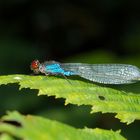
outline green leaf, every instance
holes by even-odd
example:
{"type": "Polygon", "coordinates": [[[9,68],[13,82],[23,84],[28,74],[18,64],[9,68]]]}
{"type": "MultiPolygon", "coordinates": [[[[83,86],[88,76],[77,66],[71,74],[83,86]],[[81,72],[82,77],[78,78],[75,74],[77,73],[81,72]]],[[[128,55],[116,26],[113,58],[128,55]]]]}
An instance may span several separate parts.
{"type": "Polygon", "coordinates": [[[1,133],[5,132],[3,133],[11,134],[13,137],[28,140],[86,140],[91,140],[95,139],[102,140],[125,140],[125,138],[120,135],[120,131],[117,131],[115,132],[111,130],[106,130],[95,128],[97,129],[91,129],[87,128],[81,129],[77,129],[67,125],[54,121],[40,117],[33,116],[29,115],[25,116],[22,115],[17,112],[9,112],[8,115],[5,116],[1,119],[0,132],[1,133]]]}
{"type": "Polygon", "coordinates": [[[135,119],[140,119],[140,95],[132,92],[126,92],[122,90],[119,90],[112,88],[91,83],[91,82],[79,80],[69,79],[63,79],[59,77],[55,77],[51,76],[52,77],[41,76],[37,76],[17,75],[9,75],[7,76],[0,76],[0,84],[17,83],[21,84],[20,85],[20,89],[23,88],[37,89],[39,90],[38,95],[43,95],[54,96],[57,98],[64,98],[65,100],[65,104],[72,103],[70,104],[83,105],[91,105],[92,107],[92,113],[98,112],[107,113],[114,113],[118,114],[115,117],[128,124],[132,123],[135,119]]]}
{"type": "Polygon", "coordinates": [[[4,133],[0,135],[0,140],[14,140],[14,138],[8,134],[4,133]]]}

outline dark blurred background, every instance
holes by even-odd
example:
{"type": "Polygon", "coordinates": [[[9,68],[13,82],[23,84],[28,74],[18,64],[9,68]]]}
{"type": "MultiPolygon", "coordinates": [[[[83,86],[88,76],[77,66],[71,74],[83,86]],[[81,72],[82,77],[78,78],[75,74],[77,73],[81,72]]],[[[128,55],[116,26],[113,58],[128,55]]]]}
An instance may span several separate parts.
{"type": "MultiPolygon", "coordinates": [[[[31,0],[1,0],[0,3],[0,74],[31,74],[30,67],[29,69],[30,64],[33,59],[39,59],[40,61],[49,60],[56,60],[62,62],[74,62],[97,63],[127,63],[136,65],[140,68],[140,23],[139,1],[135,0],[132,1],[112,0],[68,0],[67,1],[61,0],[41,0],[36,2],[31,0]]],[[[79,107],[72,105],[64,106],[64,100],[60,99],[55,99],[52,97],[41,96],[37,98],[37,90],[25,90],[18,91],[18,85],[14,84],[6,86],[0,86],[0,115],[4,115],[7,110],[17,110],[25,114],[37,114],[69,124],[78,128],[82,128],[85,126],[93,128],[97,127],[101,128],[117,130],[122,128],[122,134],[130,140],[134,140],[139,139],[139,130],[140,122],[136,121],[132,124],[128,126],[119,122],[118,120],[114,118],[114,114],[103,114],[99,113],[95,114],[89,114],[90,110],[90,107],[81,106],[79,107]]]]}

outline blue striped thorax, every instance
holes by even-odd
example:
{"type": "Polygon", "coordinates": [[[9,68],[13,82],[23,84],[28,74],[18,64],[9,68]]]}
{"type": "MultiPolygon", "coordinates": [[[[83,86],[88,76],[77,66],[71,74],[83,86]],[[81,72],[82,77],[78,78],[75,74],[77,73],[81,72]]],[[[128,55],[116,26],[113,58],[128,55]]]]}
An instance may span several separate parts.
{"type": "Polygon", "coordinates": [[[65,70],[61,68],[60,64],[49,64],[51,65],[46,65],[45,68],[45,72],[48,73],[56,75],[60,74],[63,75],[67,76],[74,75],[76,75],[71,71],[65,71],[65,70]]]}

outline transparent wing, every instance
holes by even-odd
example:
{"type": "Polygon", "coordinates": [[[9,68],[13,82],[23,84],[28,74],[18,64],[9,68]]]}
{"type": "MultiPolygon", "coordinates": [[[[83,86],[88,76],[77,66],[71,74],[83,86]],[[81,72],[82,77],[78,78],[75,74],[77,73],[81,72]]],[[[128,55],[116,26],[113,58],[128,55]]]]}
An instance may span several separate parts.
{"type": "Polygon", "coordinates": [[[135,66],[123,64],[91,64],[73,63],[62,63],[64,64],[60,64],[62,68],[66,71],[71,71],[75,73],[76,75],[80,75],[79,76],[92,81],[107,84],[122,84],[133,83],[140,80],[140,69],[135,66]]]}

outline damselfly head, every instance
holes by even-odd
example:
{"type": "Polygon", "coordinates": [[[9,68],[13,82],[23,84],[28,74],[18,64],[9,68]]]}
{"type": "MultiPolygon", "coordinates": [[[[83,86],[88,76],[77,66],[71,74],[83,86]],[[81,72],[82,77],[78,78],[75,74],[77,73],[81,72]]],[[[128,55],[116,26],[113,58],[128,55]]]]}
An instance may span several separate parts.
{"type": "Polygon", "coordinates": [[[38,72],[39,74],[39,68],[40,64],[39,60],[36,60],[32,61],[32,62],[30,66],[31,70],[35,71],[33,72],[37,74],[38,72]]]}

